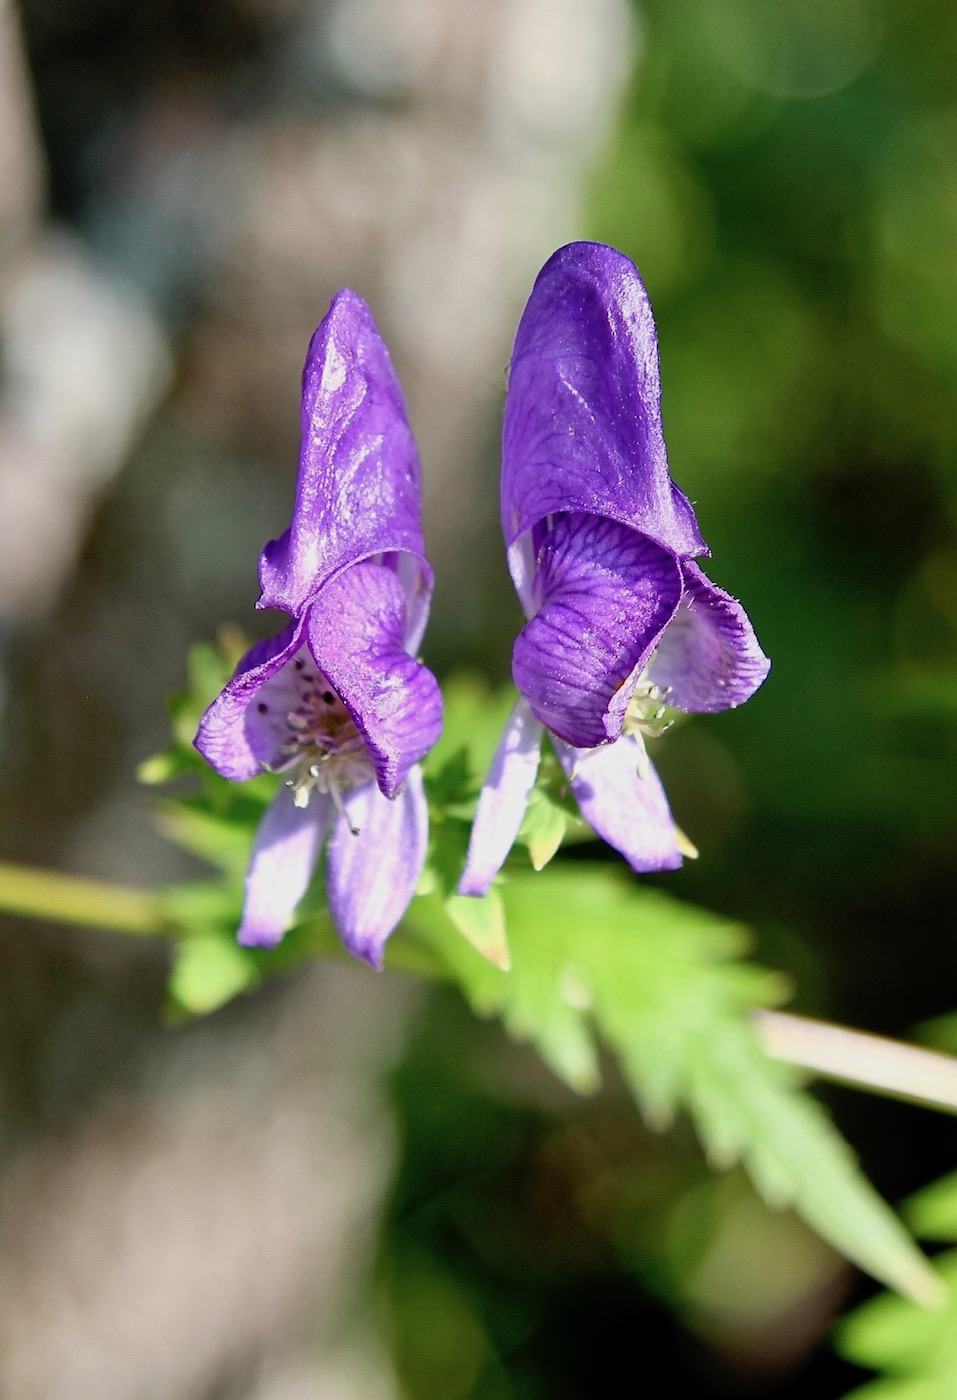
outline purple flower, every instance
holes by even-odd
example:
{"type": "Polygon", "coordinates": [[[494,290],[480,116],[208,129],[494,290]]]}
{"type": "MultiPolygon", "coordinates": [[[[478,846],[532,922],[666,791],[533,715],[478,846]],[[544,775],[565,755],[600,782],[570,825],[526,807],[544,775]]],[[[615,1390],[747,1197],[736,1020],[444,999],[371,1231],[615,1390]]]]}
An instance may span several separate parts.
{"type": "Polygon", "coordinates": [[[659,730],[667,708],[700,713],[732,708],[750,698],[770,669],[742,606],[705,577],[694,559],[707,554],[691,504],[670,479],[661,424],[657,335],[646,291],[632,262],[604,245],[577,242],[558,251],[542,269],[520,322],[512,355],[504,424],[501,511],[510,570],[528,620],[513,647],[513,676],[520,693],[479,800],[461,893],[484,894],[516,838],[537,773],[542,735],[547,728],[585,819],[640,872],[676,868],[681,862],[680,841],[660,782],[644,751],[644,737],[659,730]]]}
{"type": "Polygon", "coordinates": [[[421,532],[419,463],[401,392],[388,352],[365,301],[347,289],[336,296],[310,344],[303,375],[302,440],[295,506],[289,530],[265,547],[260,561],[261,607],[282,609],[293,619],[282,633],[252,648],[202,720],[194,743],[213,768],[229,779],[244,780],[265,769],[285,774],[285,782],[262,819],[250,857],[239,942],[271,948],[281,939],[306,888],[327,836],[326,885],[331,915],[348,950],[381,967],[383,945],[411,901],[425,857],[429,819],[418,765],[441,730],[441,697],[434,677],[415,657],[426,623],[432,584],[421,532]]]}

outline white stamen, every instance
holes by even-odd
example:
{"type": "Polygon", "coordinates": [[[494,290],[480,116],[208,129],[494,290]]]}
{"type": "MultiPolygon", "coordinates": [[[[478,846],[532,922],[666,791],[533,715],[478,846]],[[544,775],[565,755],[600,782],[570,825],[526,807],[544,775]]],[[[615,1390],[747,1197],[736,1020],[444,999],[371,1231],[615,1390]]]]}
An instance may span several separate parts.
{"type": "Polygon", "coordinates": [[[374,769],[368,748],[343,702],[324,676],[317,671],[309,653],[303,650],[262,693],[268,698],[259,705],[263,714],[269,695],[280,715],[278,752],[271,771],[289,772],[288,784],[294,791],[295,806],[305,808],[313,790],[330,795],[338,812],[354,835],[360,834],[347,817],[342,794],[374,778],[374,769]]]}
{"type": "Polygon", "coordinates": [[[640,679],[630,701],[623,725],[623,733],[654,738],[659,737],[671,727],[673,721],[668,715],[667,697],[670,693],[671,687],[662,689],[645,679],[640,679]]]}
{"type": "Polygon", "coordinates": [[[330,782],[329,786],[329,790],[338,813],[347,824],[352,835],[356,837],[360,834],[358,828],[352,825],[345,808],[340,790],[337,784],[330,782]]]}
{"type": "Polygon", "coordinates": [[[639,779],[643,780],[647,778],[650,770],[650,762],[644,741],[644,736],[641,732],[633,731],[631,736],[635,739],[638,750],[638,758],[636,769],[639,779]]]}

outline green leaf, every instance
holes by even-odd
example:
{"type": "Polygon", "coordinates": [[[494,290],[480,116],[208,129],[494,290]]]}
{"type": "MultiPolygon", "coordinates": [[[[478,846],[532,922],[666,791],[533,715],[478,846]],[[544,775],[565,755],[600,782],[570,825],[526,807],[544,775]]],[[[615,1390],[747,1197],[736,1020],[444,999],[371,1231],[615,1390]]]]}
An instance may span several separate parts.
{"type": "Polygon", "coordinates": [[[532,793],[518,839],[527,846],[532,865],[536,871],[541,871],[552,859],[560,847],[565,836],[568,824],[567,813],[540,789],[535,789],[532,793]]]}
{"type": "Polygon", "coordinates": [[[177,746],[151,757],[140,764],[136,774],[138,781],[146,785],[160,785],[171,781],[185,773],[194,771],[196,763],[177,746]]]}
{"type": "Polygon", "coordinates": [[[836,1336],[837,1350],[847,1359],[860,1366],[887,1373],[886,1378],[869,1382],[851,1392],[846,1400],[951,1400],[957,1393],[957,1251],[951,1251],[934,1261],[948,1289],[946,1305],[936,1311],[923,1308],[908,1299],[886,1293],[864,1305],[839,1325],[836,1336]]]}
{"type": "Polygon", "coordinates": [[[957,1172],[948,1175],[929,1186],[908,1201],[904,1208],[905,1219],[919,1238],[952,1243],[957,1241],[957,1172]]]}
{"type": "Polygon", "coordinates": [[[493,690],[483,677],[461,672],[443,684],[444,707],[443,730],[438,741],[424,762],[427,777],[437,773],[451,760],[467,753],[473,776],[481,781],[484,777],[500,738],[510,711],[516,699],[516,693],[511,686],[493,690]]]}
{"type": "Polygon", "coordinates": [[[249,858],[251,834],[247,826],[238,824],[234,817],[217,815],[207,810],[197,802],[183,801],[163,805],[158,814],[158,823],[163,834],[194,854],[221,868],[225,873],[238,879],[244,874],[249,858]]]}
{"type": "Polygon", "coordinates": [[[180,931],[204,930],[212,927],[235,928],[241,907],[242,890],[238,883],[215,880],[208,880],[166,887],[162,894],[161,908],[167,923],[180,931]]]}
{"type": "MultiPolygon", "coordinates": [[[[957,1395],[957,1249],[936,1257],[935,1264],[948,1289],[944,1306],[935,1311],[917,1307],[912,1302],[886,1293],[860,1307],[840,1324],[836,1336],[837,1349],[848,1359],[861,1366],[887,1373],[883,1379],[872,1381],[853,1391],[847,1400],[950,1400],[957,1395]]],[[[957,1173],[952,1173],[924,1189],[904,1204],[904,1216],[921,1238],[957,1242],[957,1173]]]]}
{"type": "Polygon", "coordinates": [[[494,887],[483,897],[467,897],[452,893],[446,898],[445,909],[457,929],[482,956],[497,967],[506,971],[511,967],[507,939],[504,907],[500,891],[494,887]]]}
{"type": "Polygon", "coordinates": [[[416,901],[408,920],[446,964],[478,1014],[499,1016],[514,1037],[531,1041],[556,1073],[574,1088],[585,1092],[598,1086],[600,1041],[616,1054],[649,1124],[663,1129],[681,1109],[690,1113],[710,1162],[721,1169],[741,1162],[768,1203],[791,1207],[837,1249],[889,1285],[925,1303],[937,1298],[939,1285],[929,1265],[892,1212],[859,1172],[849,1149],[820,1106],[794,1083],[788,1069],[765,1054],[748,1014],[754,1007],[781,1000],[782,980],[739,960],[748,938],[740,927],[637,885],[609,867],[577,865],[540,874],[518,873],[502,887],[513,969],[506,974],[482,958],[461,937],[437,896],[416,901]]]}
{"type": "Polygon", "coordinates": [[[179,945],[169,983],[169,993],[177,1008],[191,1015],[207,1014],[221,1006],[259,979],[254,960],[232,940],[226,940],[211,934],[190,939],[179,945]]]}

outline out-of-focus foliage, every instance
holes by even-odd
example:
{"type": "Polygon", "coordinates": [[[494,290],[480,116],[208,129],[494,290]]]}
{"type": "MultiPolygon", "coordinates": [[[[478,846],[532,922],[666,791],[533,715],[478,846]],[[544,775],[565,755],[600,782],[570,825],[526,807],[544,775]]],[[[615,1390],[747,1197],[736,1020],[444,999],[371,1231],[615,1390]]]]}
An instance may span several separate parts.
{"type": "Polygon", "coordinates": [[[532,1041],[552,1069],[574,1088],[588,1092],[600,1082],[594,1031],[615,1054],[649,1124],[665,1128],[680,1108],[689,1111],[712,1167],[721,1169],[743,1161],[760,1193],[773,1205],[793,1207],[834,1246],[872,1272],[927,1301],[936,1293],[906,1236],[876,1196],[867,1189],[850,1153],[826,1116],[762,1050],[746,1013],[781,994],[778,980],[736,960],[748,942],[740,930],[693,907],[641,889],[612,867],[561,864],[544,876],[514,875],[503,891],[513,965],[507,972],[495,967],[467,948],[436,906],[417,904],[409,913],[413,929],[422,928],[480,1015],[499,1014],[512,1035],[532,1041]]]}
{"type": "MultiPolygon", "coordinates": [[[[619,130],[593,180],[587,233],[628,251],[647,281],[660,328],[666,433],[673,472],[695,501],[719,581],[745,600],[774,666],[766,687],[740,714],[695,722],[670,735],[656,756],[678,816],[703,858],[669,880],[669,889],[757,924],[765,951],[795,972],[802,1004],[900,1035],[913,1020],[949,1010],[957,999],[957,958],[951,933],[957,885],[957,729],[957,358],[957,272],[953,156],[957,116],[956,29],[952,7],[938,0],[914,10],[863,0],[769,5],[747,0],[650,0],[636,9],[643,35],[631,91],[619,130]]],[[[912,1112],[897,1131],[876,1107],[855,1112],[867,1130],[866,1159],[892,1188],[909,1189],[952,1160],[952,1139],[912,1112]]],[[[887,1302],[908,1327],[946,1330],[953,1318],[887,1302]]],[[[428,1180],[428,1155],[417,1137],[408,1171],[428,1180]]],[[[472,1281],[472,1316],[481,1315],[484,1292],[472,1281]]],[[[940,1400],[957,1387],[919,1391],[940,1400]]],[[[762,1276],[755,1247],[752,1279],[762,1276]]]]}
{"type": "MultiPolygon", "coordinates": [[[[661,331],[665,424],[674,475],[695,500],[719,581],[745,600],[774,665],[768,684],[743,711],[675,729],[656,753],[674,808],[702,858],[661,883],[671,895],[755,927],[760,959],[792,973],[800,1006],[895,1034],[957,1005],[957,827],[953,820],[957,759],[957,197],[957,19],[949,0],[896,7],[884,0],[648,0],[633,7],[641,38],[628,100],[574,236],[602,237],[633,255],[648,284],[661,331]]],[[[841,1304],[839,1269],[791,1213],[766,1211],[737,1172],[709,1177],[683,1117],[667,1136],[645,1134],[609,1063],[601,1096],[575,1101],[491,1026],[476,1026],[452,994],[437,993],[422,1016],[395,1090],[404,1155],[383,1268],[403,1386],[410,1397],[595,1395],[621,1383],[606,1356],[645,1372],[651,1351],[674,1373],[685,1351],[672,1319],[679,1314],[732,1370],[715,1391],[761,1385],[759,1354],[790,1394],[837,1395],[838,1376],[791,1380],[841,1304]]],[[[135,747],[156,701],[156,668],[177,669],[183,632],[202,633],[252,589],[251,555],[275,523],[266,481],[262,399],[240,412],[268,370],[289,389],[277,416],[294,432],[296,355],[268,314],[273,303],[303,306],[339,265],[321,261],[368,200],[352,176],[364,157],[355,144],[324,165],[287,127],[264,146],[251,119],[240,144],[300,195],[318,240],[299,281],[282,280],[292,238],[275,239],[281,257],[233,255],[264,305],[247,321],[215,283],[197,289],[191,357],[209,340],[205,374],[189,376],[191,411],[161,428],[94,534],[83,585],[48,638],[22,705],[48,717],[36,732],[14,711],[17,746],[33,747],[33,773],[7,823],[12,852],[30,859],[25,837],[76,810],[89,756],[113,744],[119,714],[135,747]],[[125,611],[127,593],[156,602],[159,579],[165,622],[146,628],[125,611]],[[148,638],[142,651],[93,644],[120,621],[116,635],[148,638]],[[224,441],[256,463],[234,474],[216,456],[224,441]],[[77,737],[92,692],[101,729],[77,737]]],[[[275,955],[236,949],[240,871],[271,784],[224,785],[182,746],[155,779],[187,767],[205,797],[165,807],[167,829],[226,873],[166,895],[167,922],[178,933],[169,1009],[178,1016],[207,1012],[308,951],[337,947],[317,899],[275,955]]],[[[45,125],[69,133],[70,179],[83,180],[86,227],[116,226],[108,188],[93,181],[114,131],[134,133],[121,202],[177,286],[194,221],[137,196],[138,180],[182,118],[211,112],[201,88],[170,84],[159,125],[139,131],[126,109],[101,120],[111,60],[100,39],[126,16],[96,5],[83,52],[33,50],[45,125]]],[[[500,724],[484,688],[462,684],[462,728],[436,757],[433,889],[417,908],[444,906],[462,935],[522,976],[525,955],[506,891],[478,910],[448,893],[467,827],[469,772],[455,756],[467,740],[477,772],[500,724]]],[[[834,1095],[839,1117],[885,1195],[895,1198],[954,1165],[949,1125],[913,1110],[834,1095]]],[[[492,605],[491,530],[453,537],[475,587],[449,604],[443,645],[480,668],[505,667],[517,613],[492,605]]],[[[497,276],[468,222],[455,149],[439,180],[464,218],[429,232],[452,252],[439,288],[455,287],[454,257],[484,290],[497,276]]],[[[581,831],[554,788],[537,797],[524,834],[533,865],[581,831]]],[[[226,74],[248,5],[196,12],[217,70],[226,74]]],[[[239,54],[259,114],[273,120],[274,75],[307,71],[283,57],[266,70],[239,54]]],[[[432,243],[410,256],[416,299],[445,327],[449,296],[432,298],[432,243]]],[[[943,1324],[890,1299],[886,1307],[905,1349],[943,1324]]],[[[22,1063],[26,996],[14,978],[8,1001],[11,1064],[22,1063]]],[[[423,922],[421,942],[402,932],[402,961],[439,971],[423,922]]],[[[66,5],[27,4],[28,27],[43,30],[66,5]]],[[[496,970],[474,960],[474,979],[504,1008],[496,970]]],[[[548,44],[516,44],[538,72],[549,67],[548,44]]],[[[478,187],[499,247],[495,184],[478,187]]],[[[917,1362],[882,1385],[926,1387],[917,1362]]],[[[387,249],[408,237],[386,199],[387,249]]],[[[434,482],[449,465],[424,441],[425,471],[434,482]]],[[[177,711],[184,744],[198,716],[194,699],[177,711]]],[[[388,165],[394,149],[375,126],[367,144],[388,165]]],[[[715,1394],[704,1361],[685,1388],[715,1394]]],[[[480,498],[494,517],[494,452],[480,498]]],[[[204,692],[219,685],[223,663],[210,651],[204,692]]],[[[469,345],[470,317],[452,318],[454,343],[469,345]]],[[[164,5],[142,9],[149,47],[164,5]]],[[[736,962],[696,965],[719,984],[736,962]]],[[[53,186],[65,215],[62,151],[53,186]]],[[[495,139],[506,149],[514,133],[500,116],[495,139]]],[[[517,858],[516,897],[533,877],[517,858]]],[[[877,1340],[853,1355],[881,1364],[877,1340]]],[[[439,565],[438,613],[450,597],[439,565]]],[[[451,131],[463,109],[439,108],[451,131]]],[[[424,337],[402,322],[407,346],[424,337]]],[[[515,91],[528,86],[516,58],[515,91]]]]}
{"type": "MultiPolygon", "coordinates": [[[[626,113],[592,188],[590,233],[629,251],[646,278],[661,332],[665,427],[673,473],[695,500],[718,580],[745,599],[774,667],[765,689],[740,714],[686,726],[665,744],[660,762],[679,819],[703,855],[673,882],[681,893],[757,924],[764,953],[796,973],[800,1004],[901,1035],[915,1020],[948,1014],[957,1000],[953,910],[957,886],[957,536],[957,237],[953,155],[957,116],[955,12],[942,0],[909,9],[867,0],[764,5],[753,0],[650,0],[641,6],[643,41],[626,113]]],[[[907,1191],[953,1163],[953,1137],[914,1115],[897,1132],[866,1106],[856,1112],[866,1158],[891,1190],[907,1191]]],[[[927,1344],[953,1330],[952,1313],[929,1315],[888,1298],[874,1313],[875,1336],[885,1315],[924,1357],[865,1393],[943,1398],[957,1392],[956,1375],[930,1377],[927,1344]]],[[[846,1353],[875,1366],[883,1355],[864,1341],[865,1313],[846,1353]]],[[[939,1019],[936,1040],[953,1050],[954,1033],[939,1019]]]]}
{"type": "Polygon", "coordinates": [[[953,948],[936,936],[957,872],[955,686],[957,682],[957,391],[954,203],[948,153],[957,113],[957,85],[943,54],[954,52],[954,14],[941,2],[914,11],[860,0],[821,5],[651,0],[642,6],[643,44],[623,122],[593,182],[590,233],[627,250],[646,278],[660,328],[665,427],[673,473],[695,500],[718,580],[745,599],[774,668],[763,692],[737,716],[695,723],[674,736],[661,757],[668,790],[703,860],[678,878],[682,891],[777,930],[802,973],[803,996],[899,1033],[916,1017],[948,1009],[957,977],[953,948]],[[937,968],[928,1008],[920,963],[937,968]],[[901,922],[918,942],[901,948],[901,922]]]}
{"type": "MultiPolygon", "coordinates": [[[[612,865],[559,861],[542,871],[529,870],[540,829],[536,818],[500,886],[480,902],[456,895],[477,787],[511,697],[491,694],[476,682],[453,682],[448,689],[446,734],[424,763],[433,840],[416,901],[388,946],[387,965],[417,969],[457,982],[478,1016],[498,1015],[513,1037],[531,1042],[557,1076],[578,1092],[591,1093],[600,1085],[598,1042],[612,1051],[650,1126],[665,1129],[680,1110],[688,1110],[711,1166],[722,1170],[741,1162],[769,1205],[792,1208],[836,1248],[884,1281],[921,1301],[934,1298],[936,1283],[920,1253],[861,1173],[829,1119],[762,1049],[748,1014],[782,997],[781,979],[739,961],[748,941],[743,929],[641,886],[612,865]]],[[[230,672],[241,645],[229,637],[220,651],[197,647],[190,666],[191,689],[172,701],[174,747],[145,765],[142,776],[155,782],[200,768],[202,790],[165,803],[161,818],[169,836],[220,868],[222,880],[170,891],[165,908],[180,946],[169,992],[179,1012],[204,1013],[246,988],[266,970],[282,969],[330,946],[330,927],[318,879],[277,953],[240,949],[234,943],[251,835],[278,780],[269,774],[237,786],[207,771],[190,746],[199,715],[230,672]]],[[[581,818],[571,816],[556,765],[545,764],[538,802],[554,811],[559,842],[567,825],[581,836],[581,818]]]]}
{"type": "MultiPolygon", "coordinates": [[[[937,1256],[936,1265],[951,1289],[947,1308],[934,1311],[919,1309],[900,1298],[882,1294],[842,1322],[838,1332],[838,1347],[853,1363],[886,1373],[885,1378],[868,1383],[853,1392],[854,1400],[946,1400],[957,1393],[957,1248],[937,1256]]],[[[907,1221],[918,1236],[929,1241],[957,1244],[957,1174],[951,1174],[912,1198],[904,1207],[907,1221]]]]}

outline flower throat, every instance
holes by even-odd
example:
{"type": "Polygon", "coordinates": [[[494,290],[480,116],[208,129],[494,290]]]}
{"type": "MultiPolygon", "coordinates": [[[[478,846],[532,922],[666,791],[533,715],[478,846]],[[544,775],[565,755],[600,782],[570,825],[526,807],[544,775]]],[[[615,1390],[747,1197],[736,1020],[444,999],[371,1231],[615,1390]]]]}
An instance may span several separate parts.
{"type": "Polygon", "coordinates": [[[312,790],[330,794],[338,811],[345,817],[341,794],[374,778],[374,770],[367,746],[342,700],[325,677],[315,666],[310,655],[303,650],[281,673],[281,683],[269,698],[284,731],[276,762],[271,765],[272,771],[291,773],[285,782],[293,789],[295,806],[307,807],[312,790]]]}

